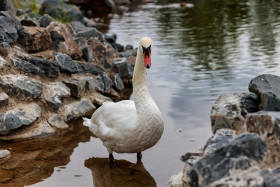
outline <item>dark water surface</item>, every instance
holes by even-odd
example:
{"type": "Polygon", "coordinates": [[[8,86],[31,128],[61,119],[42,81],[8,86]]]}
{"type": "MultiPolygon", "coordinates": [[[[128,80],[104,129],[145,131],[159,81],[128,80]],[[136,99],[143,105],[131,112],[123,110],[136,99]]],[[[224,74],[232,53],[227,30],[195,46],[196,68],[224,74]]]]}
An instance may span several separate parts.
{"type": "Polygon", "coordinates": [[[108,154],[101,141],[91,137],[86,128],[81,127],[81,121],[77,121],[72,127],[71,132],[43,141],[32,141],[10,145],[16,158],[6,164],[0,171],[7,171],[6,184],[15,184],[19,186],[30,185],[38,187],[45,186],[93,186],[146,186],[168,186],[168,181],[171,175],[178,171],[182,171],[183,163],[179,160],[180,156],[187,152],[202,147],[211,134],[210,120],[209,116],[211,107],[219,95],[230,92],[246,92],[250,80],[259,74],[268,73],[279,75],[280,53],[280,1],[242,0],[204,0],[195,2],[192,6],[183,8],[178,4],[157,4],[151,3],[140,5],[129,12],[122,15],[115,15],[110,21],[108,34],[117,33],[119,44],[132,44],[136,48],[141,37],[148,36],[153,39],[154,47],[152,54],[152,67],[148,71],[148,86],[152,95],[162,112],[165,124],[165,130],[162,138],[156,146],[143,153],[143,166],[135,165],[136,159],[136,154],[115,154],[115,159],[127,161],[117,161],[116,168],[110,169],[106,160],[108,154]],[[25,149],[29,154],[19,154],[25,149]],[[18,159],[22,159],[21,164],[18,159]]]}

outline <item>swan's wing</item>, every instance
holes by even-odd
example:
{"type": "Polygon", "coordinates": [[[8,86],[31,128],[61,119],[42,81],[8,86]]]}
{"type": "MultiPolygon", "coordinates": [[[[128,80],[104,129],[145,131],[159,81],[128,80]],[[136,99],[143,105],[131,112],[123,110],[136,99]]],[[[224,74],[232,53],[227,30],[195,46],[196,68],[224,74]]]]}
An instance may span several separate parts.
{"type": "Polygon", "coordinates": [[[114,137],[123,135],[130,132],[135,127],[137,120],[137,115],[135,106],[134,101],[126,100],[115,103],[113,102],[106,102],[100,107],[95,112],[92,116],[91,121],[93,125],[92,130],[94,134],[98,137],[102,139],[107,139],[111,137],[114,137]]]}

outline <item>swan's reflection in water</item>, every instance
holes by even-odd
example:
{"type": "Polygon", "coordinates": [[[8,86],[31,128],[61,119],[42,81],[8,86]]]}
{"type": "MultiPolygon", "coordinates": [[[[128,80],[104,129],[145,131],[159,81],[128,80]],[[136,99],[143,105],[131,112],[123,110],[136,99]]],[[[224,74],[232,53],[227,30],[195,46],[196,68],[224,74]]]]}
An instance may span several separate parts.
{"type": "Polygon", "coordinates": [[[108,158],[90,158],[85,161],[85,166],[91,170],[92,172],[93,181],[94,187],[150,187],[155,187],[156,183],[154,179],[144,167],[142,163],[135,164],[124,160],[115,160],[115,163],[112,167],[109,165],[108,158]]]}

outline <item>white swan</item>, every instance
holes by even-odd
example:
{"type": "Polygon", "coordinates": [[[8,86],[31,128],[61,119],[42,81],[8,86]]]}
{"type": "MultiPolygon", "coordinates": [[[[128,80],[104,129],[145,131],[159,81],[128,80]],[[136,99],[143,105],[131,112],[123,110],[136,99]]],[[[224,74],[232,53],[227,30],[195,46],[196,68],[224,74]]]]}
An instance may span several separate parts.
{"type": "Polygon", "coordinates": [[[116,103],[112,102],[105,102],[102,106],[97,109],[90,119],[84,118],[84,125],[89,127],[89,130],[98,138],[102,140],[109,153],[109,160],[112,165],[114,158],[112,152],[123,153],[137,153],[137,161],[141,160],[141,152],[155,145],[159,140],[163,132],[164,128],[162,117],[160,112],[156,104],[149,93],[146,82],[146,68],[151,68],[151,59],[152,39],[145,37],[140,40],[140,42],[137,53],[133,77],[133,85],[134,101],[128,100],[124,100],[116,103]]]}

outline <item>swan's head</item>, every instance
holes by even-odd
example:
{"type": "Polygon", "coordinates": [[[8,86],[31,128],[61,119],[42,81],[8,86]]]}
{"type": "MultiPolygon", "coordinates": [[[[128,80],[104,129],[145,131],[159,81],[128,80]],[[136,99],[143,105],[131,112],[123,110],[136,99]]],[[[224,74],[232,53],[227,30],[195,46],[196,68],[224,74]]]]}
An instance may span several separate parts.
{"type": "Polygon", "coordinates": [[[144,65],[147,69],[151,67],[151,56],[152,44],[152,40],[150,38],[146,37],[145,37],[141,39],[140,41],[139,48],[141,53],[142,51],[142,53],[144,57],[144,65]]]}

